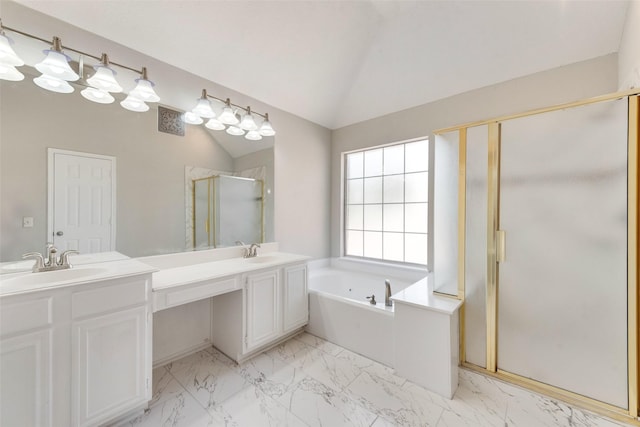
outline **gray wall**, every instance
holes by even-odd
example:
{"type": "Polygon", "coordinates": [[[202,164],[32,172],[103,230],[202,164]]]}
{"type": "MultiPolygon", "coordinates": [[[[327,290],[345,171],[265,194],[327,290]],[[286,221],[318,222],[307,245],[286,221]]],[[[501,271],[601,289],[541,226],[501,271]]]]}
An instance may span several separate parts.
{"type": "MultiPolygon", "coordinates": [[[[274,151],[275,225],[275,240],[279,242],[282,250],[304,254],[314,257],[325,257],[329,255],[330,242],[328,209],[330,197],[329,179],[331,134],[329,130],[252,98],[139,53],[128,48],[11,2],[1,2],[3,24],[46,38],[56,35],[61,37],[64,44],[96,54],[107,52],[112,60],[135,67],[147,66],[163,104],[183,110],[191,109],[204,87],[210,94],[220,97],[230,97],[235,104],[251,105],[252,109],[261,113],[268,112],[277,132],[274,151]]],[[[67,144],[78,144],[95,141],[96,146],[104,147],[105,140],[94,131],[81,133],[77,129],[88,115],[95,117],[112,107],[117,118],[126,117],[137,124],[132,123],[129,130],[120,134],[119,139],[127,150],[121,163],[139,165],[142,159],[155,168],[162,167],[161,159],[156,159],[142,140],[153,143],[148,136],[155,132],[154,140],[156,144],[173,144],[171,137],[156,133],[156,115],[151,111],[140,114],[127,111],[116,104],[110,106],[98,105],[85,100],[78,92],[66,95],[40,92],[48,100],[46,118],[40,114],[28,113],[21,120],[22,127],[14,127],[6,144],[21,144],[26,130],[45,122],[66,122],[65,135],[72,140],[67,144]],[[78,102],[78,106],[68,111],[64,99],[72,98],[78,102]],[[67,115],[69,120],[59,119],[67,115]]],[[[197,162],[189,160],[195,166],[211,167],[203,163],[215,162],[209,139],[204,128],[190,126],[188,138],[199,142],[195,144],[185,143],[186,138],[174,146],[177,154],[186,158],[202,160],[197,162]]],[[[37,211],[46,216],[46,200],[40,198],[38,203],[27,208],[22,199],[25,195],[12,193],[12,204],[0,209],[0,224],[20,222],[24,211],[37,211]]],[[[131,231],[145,222],[154,222],[161,226],[162,215],[149,216],[151,211],[148,206],[129,205],[127,219],[131,231]]],[[[141,171],[135,174],[145,185],[150,200],[162,191],[183,189],[184,171],[179,180],[168,182],[164,189],[155,182],[145,182],[145,174],[141,171]]],[[[17,42],[14,48],[30,66],[41,59],[40,51],[48,47],[44,44],[36,44],[37,49],[27,53],[17,42]]],[[[17,106],[5,100],[3,84],[2,103],[0,113],[3,130],[0,136],[5,144],[4,125],[13,121],[11,111],[17,106]]],[[[129,234],[123,237],[142,248],[155,246],[152,236],[129,234]]],[[[2,248],[19,245],[27,236],[9,239],[0,228],[2,248]]],[[[124,90],[131,90],[135,76],[118,68],[124,90]]],[[[31,177],[23,187],[29,189],[47,184],[31,177]]],[[[33,91],[41,91],[30,81],[26,79],[15,84],[33,91]]],[[[4,156],[12,156],[14,147],[0,153],[3,162],[12,162],[4,156]]],[[[179,209],[170,202],[170,206],[152,206],[157,209],[179,209]]],[[[184,195],[182,190],[179,208],[184,209],[184,195]]],[[[5,177],[3,170],[1,177],[0,189],[4,187],[5,177]]],[[[40,164],[31,169],[47,169],[40,164]]],[[[41,130],[42,134],[49,136],[52,132],[41,130]]],[[[180,230],[180,239],[184,240],[184,230],[180,230]]],[[[24,253],[23,249],[16,249],[14,253],[24,253]]],[[[226,169],[212,164],[213,169],[226,169]]],[[[42,233],[34,228],[29,232],[42,233]]],[[[37,149],[27,154],[32,157],[37,149]]],[[[128,226],[121,222],[118,228],[128,226]]],[[[28,250],[38,249],[29,245],[28,250]]],[[[45,243],[43,233],[40,242],[45,243]]]]}
{"type": "Polygon", "coordinates": [[[619,48],[618,81],[620,90],[640,87],[640,1],[635,0],[629,2],[623,34],[619,48]]]}
{"type": "Polygon", "coordinates": [[[616,53],[606,56],[538,73],[465,93],[335,130],[332,135],[331,168],[331,256],[340,256],[341,224],[341,153],[347,151],[429,135],[436,129],[494,117],[582,99],[616,91],[618,75],[616,53]]]}

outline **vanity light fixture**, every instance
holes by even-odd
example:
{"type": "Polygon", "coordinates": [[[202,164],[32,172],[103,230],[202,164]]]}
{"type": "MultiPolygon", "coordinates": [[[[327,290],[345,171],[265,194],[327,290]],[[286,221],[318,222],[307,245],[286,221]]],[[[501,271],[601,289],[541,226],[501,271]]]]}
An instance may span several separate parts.
{"type": "Polygon", "coordinates": [[[216,116],[216,115],[211,106],[211,103],[207,97],[207,93],[206,89],[202,89],[202,97],[197,100],[197,105],[192,109],[192,113],[195,114],[201,118],[212,118],[216,116]]]}
{"type": "Polygon", "coordinates": [[[119,103],[124,108],[131,111],[138,112],[145,112],[149,110],[149,106],[145,102],[130,94],[124,100],[119,103]]]}
{"type": "Polygon", "coordinates": [[[203,119],[199,116],[196,114],[192,112],[185,112],[184,115],[184,122],[189,124],[198,125],[203,123],[203,119]]]}
{"type": "Polygon", "coordinates": [[[87,82],[94,88],[113,93],[119,93],[123,91],[123,89],[118,83],[115,78],[116,73],[110,66],[108,56],[105,52],[101,57],[100,64],[93,67],[97,72],[91,77],[87,79],[87,82]]]}
{"type": "Polygon", "coordinates": [[[243,116],[240,122],[239,127],[244,130],[248,131],[252,131],[257,129],[258,128],[252,115],[250,106],[246,107],[246,112],[243,116]]]}
{"type": "Polygon", "coordinates": [[[228,97],[225,102],[225,105],[222,112],[219,117],[220,122],[226,125],[238,125],[239,121],[233,110],[231,106],[230,100],[228,97]]]}
{"type": "Polygon", "coordinates": [[[191,111],[184,113],[183,120],[189,124],[199,124],[203,123],[203,119],[209,119],[205,125],[208,129],[217,130],[226,130],[229,135],[240,136],[245,135],[246,139],[254,141],[261,140],[263,136],[271,136],[276,134],[269,120],[268,114],[262,114],[252,111],[251,106],[243,107],[231,103],[229,97],[224,100],[208,94],[204,88],[197,104],[191,111]],[[212,108],[210,99],[223,105],[222,111],[216,116],[217,109],[212,108]],[[262,116],[265,119],[258,128],[254,115],[262,116]],[[243,109],[245,111],[240,120],[236,112],[243,109]]]}
{"type": "Polygon", "coordinates": [[[213,130],[225,130],[226,126],[217,119],[216,118],[212,118],[208,120],[209,121],[205,124],[205,128],[206,127],[213,130]]]}
{"type": "Polygon", "coordinates": [[[0,79],[11,81],[20,81],[24,79],[24,75],[15,67],[24,65],[24,61],[17,55],[11,46],[13,42],[5,33],[0,19],[0,79]]]}
{"type": "Polygon", "coordinates": [[[51,48],[42,52],[46,55],[46,58],[34,66],[44,76],[48,76],[67,81],[77,81],[80,77],[76,72],[72,70],[69,64],[71,58],[62,52],[62,48],[61,39],[54,35],[51,48]]]}
{"type": "MultiPolygon", "coordinates": [[[[94,66],[96,73],[85,81],[81,81],[76,84],[85,87],[81,92],[82,96],[91,101],[99,103],[111,103],[115,101],[111,93],[118,93],[124,91],[115,78],[116,73],[111,64],[128,70],[141,75],[136,81],[136,86],[120,104],[125,108],[132,111],[141,112],[148,111],[149,107],[145,102],[158,102],[160,98],[153,89],[154,83],[148,79],[146,66],[140,70],[121,64],[109,61],[108,56],[103,53],[100,57],[62,45],[60,37],[54,36],[50,49],[44,51],[46,58],[34,66],[42,75],[33,79],[34,83],[47,90],[60,93],[73,93],[75,88],[68,83],[79,80],[83,70],[83,55],[99,61],[98,65],[94,66]],[[70,65],[71,59],[62,49],[79,54],[79,73],[75,72],[70,65]]],[[[25,77],[14,67],[25,64],[15,53],[10,45],[11,41],[5,34],[4,29],[45,43],[49,41],[31,34],[12,28],[3,26],[0,19],[0,79],[20,81],[25,77]]]]}
{"type": "Polygon", "coordinates": [[[245,134],[245,131],[234,125],[230,125],[226,130],[226,134],[227,133],[234,136],[241,136],[245,134]]]}
{"type": "Polygon", "coordinates": [[[112,103],[116,100],[110,93],[106,91],[101,89],[97,89],[93,87],[87,87],[81,91],[81,95],[86,99],[90,100],[90,101],[102,104],[108,104],[112,103]]]}
{"type": "Polygon", "coordinates": [[[267,114],[266,112],[265,117],[265,118],[259,129],[259,134],[263,136],[272,136],[276,133],[271,124],[269,120],[268,112],[267,114]]]}
{"type": "Polygon", "coordinates": [[[245,136],[246,139],[254,141],[257,141],[262,139],[262,135],[256,130],[251,130],[250,132],[249,130],[245,136]]]}
{"type": "Polygon", "coordinates": [[[135,88],[129,94],[145,102],[159,102],[160,98],[155,92],[153,88],[155,84],[147,78],[147,71],[146,67],[142,67],[141,77],[135,80],[137,84],[135,88]]]}

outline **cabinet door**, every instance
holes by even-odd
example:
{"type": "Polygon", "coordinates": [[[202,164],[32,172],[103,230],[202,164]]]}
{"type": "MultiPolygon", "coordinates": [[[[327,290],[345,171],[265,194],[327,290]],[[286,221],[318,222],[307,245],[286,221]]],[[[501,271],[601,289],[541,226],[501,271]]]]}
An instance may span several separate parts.
{"type": "Polygon", "coordinates": [[[72,336],[74,349],[72,358],[73,374],[73,389],[72,393],[74,425],[82,426],[95,425],[117,416],[146,402],[148,382],[146,345],[150,330],[147,320],[147,305],[94,317],[73,323],[72,336]]]}
{"type": "Polygon", "coordinates": [[[269,342],[279,336],[282,330],[282,320],[280,304],[279,275],[278,270],[268,272],[248,275],[246,280],[246,311],[245,352],[251,350],[269,342]]]}
{"type": "Polygon", "coordinates": [[[307,269],[306,265],[297,265],[284,268],[284,301],[283,308],[284,330],[285,333],[302,326],[308,323],[308,299],[307,276],[307,269]]]}
{"type": "Polygon", "coordinates": [[[1,393],[0,406],[0,426],[51,426],[52,378],[52,329],[47,329],[41,331],[17,336],[12,338],[3,339],[0,349],[0,389],[1,393]]]}

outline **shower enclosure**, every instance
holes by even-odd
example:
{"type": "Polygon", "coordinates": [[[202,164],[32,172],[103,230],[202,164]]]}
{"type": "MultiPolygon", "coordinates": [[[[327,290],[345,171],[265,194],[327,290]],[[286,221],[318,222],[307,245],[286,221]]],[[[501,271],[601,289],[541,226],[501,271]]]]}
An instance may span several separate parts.
{"type": "Polygon", "coordinates": [[[636,93],[629,92],[436,131],[435,156],[451,157],[448,171],[442,171],[449,213],[457,208],[457,215],[433,213],[439,230],[451,230],[443,239],[451,243],[434,247],[436,291],[465,300],[461,314],[461,364],[587,407],[611,416],[638,416],[638,161],[638,128],[640,101],[636,93]]]}
{"type": "Polygon", "coordinates": [[[264,184],[262,180],[222,175],[216,176],[193,180],[193,205],[192,216],[194,249],[200,249],[226,247],[235,245],[239,241],[250,243],[264,243],[264,184]]]}

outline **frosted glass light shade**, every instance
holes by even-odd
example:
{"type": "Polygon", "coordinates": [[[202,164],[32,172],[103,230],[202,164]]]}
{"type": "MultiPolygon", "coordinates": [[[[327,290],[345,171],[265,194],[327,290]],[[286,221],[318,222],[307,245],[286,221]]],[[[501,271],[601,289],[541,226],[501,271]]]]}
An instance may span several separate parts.
{"type": "Polygon", "coordinates": [[[52,50],[46,50],[42,52],[47,55],[43,61],[35,65],[35,68],[42,73],[56,78],[68,81],[74,81],[79,79],[79,75],[72,70],[68,63],[71,59],[63,53],[52,50]]]}
{"type": "Polygon", "coordinates": [[[0,65],[13,66],[20,66],[24,65],[24,61],[19,58],[11,46],[12,41],[7,36],[0,34],[0,65]]]}
{"type": "Polygon", "coordinates": [[[93,76],[87,79],[87,83],[94,87],[94,88],[103,90],[109,92],[117,93],[122,92],[123,88],[119,85],[115,78],[116,72],[108,66],[97,66],[93,68],[95,68],[96,72],[93,76]]]}
{"type": "Polygon", "coordinates": [[[260,135],[265,136],[272,136],[276,133],[268,119],[265,119],[260,127],[259,131],[260,135]]]}
{"type": "Polygon", "coordinates": [[[199,98],[196,107],[192,108],[192,113],[193,113],[203,118],[212,118],[216,116],[212,108],[209,100],[204,98],[199,98]]]}
{"type": "Polygon", "coordinates": [[[144,102],[136,97],[129,94],[126,99],[120,102],[120,105],[124,108],[131,111],[138,112],[145,112],[149,110],[149,106],[144,102]]]}
{"type": "Polygon", "coordinates": [[[155,92],[153,88],[154,83],[148,80],[140,78],[141,79],[136,79],[137,84],[135,88],[129,94],[145,102],[157,102],[161,99],[155,92]]]}
{"type": "Polygon", "coordinates": [[[4,80],[13,81],[20,81],[24,79],[24,75],[13,66],[11,65],[5,65],[0,63],[0,79],[4,80]]]}
{"type": "Polygon", "coordinates": [[[239,123],[238,119],[234,113],[231,107],[227,106],[225,107],[224,107],[222,112],[218,118],[221,123],[228,125],[235,125],[239,123]]]}
{"type": "Polygon", "coordinates": [[[223,130],[227,127],[219,121],[219,120],[215,118],[212,118],[208,120],[209,121],[205,124],[205,128],[206,127],[213,130],[223,130]]]}
{"type": "Polygon", "coordinates": [[[101,89],[97,89],[93,87],[88,87],[81,91],[81,95],[85,98],[93,102],[104,104],[109,104],[115,101],[114,97],[106,91],[101,89]]]}
{"type": "Polygon", "coordinates": [[[44,74],[40,76],[33,79],[34,83],[40,87],[47,90],[58,93],[70,93],[74,92],[74,88],[66,81],[49,75],[44,74]]]}
{"type": "Polygon", "coordinates": [[[203,123],[203,119],[199,116],[196,114],[192,112],[185,112],[184,115],[184,119],[183,117],[184,122],[189,124],[198,125],[203,123]]]}
{"type": "Polygon", "coordinates": [[[245,136],[246,139],[254,141],[257,141],[262,139],[262,137],[258,131],[256,130],[252,130],[248,132],[247,133],[245,136]]]}
{"type": "Polygon", "coordinates": [[[244,135],[245,132],[243,130],[236,126],[235,126],[232,125],[227,128],[226,132],[231,135],[238,136],[244,135]]]}
{"type": "Polygon", "coordinates": [[[258,129],[252,114],[249,112],[243,116],[241,121],[239,125],[240,128],[244,130],[251,131],[258,129]]]}

